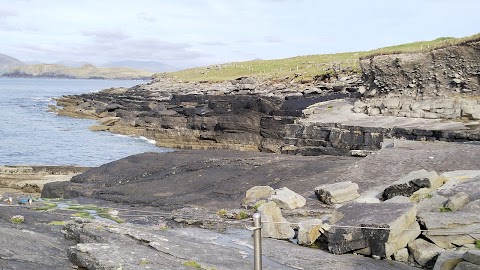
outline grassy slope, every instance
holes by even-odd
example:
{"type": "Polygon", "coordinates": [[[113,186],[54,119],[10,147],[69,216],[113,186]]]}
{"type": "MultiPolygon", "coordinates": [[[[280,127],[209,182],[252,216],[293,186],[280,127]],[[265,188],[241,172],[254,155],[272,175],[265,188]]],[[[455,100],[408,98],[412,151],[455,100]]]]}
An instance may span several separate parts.
{"type": "Polygon", "coordinates": [[[79,78],[97,78],[112,79],[133,78],[131,79],[149,78],[152,76],[152,72],[127,68],[99,68],[92,65],[87,65],[77,68],[68,67],[54,64],[38,64],[26,66],[18,67],[8,72],[14,72],[32,75],[33,76],[50,76],[52,75],[79,78]]]}
{"type": "Polygon", "coordinates": [[[307,82],[312,80],[314,76],[324,74],[332,71],[332,68],[336,69],[350,67],[353,72],[359,72],[359,59],[376,55],[409,52],[415,52],[428,51],[435,48],[458,44],[469,41],[480,39],[480,33],[472,36],[464,38],[440,38],[430,41],[423,41],[382,48],[370,51],[362,52],[354,52],[331,54],[299,56],[285,59],[267,60],[257,60],[242,62],[236,62],[183,70],[175,72],[157,74],[154,76],[164,76],[178,79],[184,81],[199,81],[216,82],[233,79],[244,76],[255,76],[273,79],[279,79],[287,77],[294,78],[298,81],[303,81],[307,82]]]}

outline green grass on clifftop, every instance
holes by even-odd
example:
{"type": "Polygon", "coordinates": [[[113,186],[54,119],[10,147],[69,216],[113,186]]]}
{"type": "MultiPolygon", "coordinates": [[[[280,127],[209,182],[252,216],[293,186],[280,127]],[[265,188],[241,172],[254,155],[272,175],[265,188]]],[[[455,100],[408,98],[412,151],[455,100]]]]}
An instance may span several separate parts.
{"type": "Polygon", "coordinates": [[[175,72],[155,74],[154,77],[168,77],[183,81],[203,82],[219,82],[233,79],[244,76],[254,76],[271,79],[284,79],[286,76],[299,82],[309,82],[313,80],[315,76],[320,76],[335,70],[347,69],[355,73],[360,71],[359,66],[359,59],[371,57],[377,55],[410,52],[417,52],[428,51],[437,48],[460,44],[472,41],[480,40],[480,33],[466,38],[456,38],[444,37],[429,41],[423,41],[381,48],[370,51],[340,53],[334,54],[327,54],[300,56],[290,58],[270,60],[256,60],[241,62],[235,62],[188,69],[175,72]]]}

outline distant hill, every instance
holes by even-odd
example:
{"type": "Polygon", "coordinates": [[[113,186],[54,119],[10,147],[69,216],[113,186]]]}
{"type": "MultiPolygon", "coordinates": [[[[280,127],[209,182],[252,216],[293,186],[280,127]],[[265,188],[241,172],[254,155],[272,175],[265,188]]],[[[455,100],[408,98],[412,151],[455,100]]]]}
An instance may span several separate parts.
{"type": "Polygon", "coordinates": [[[60,60],[62,61],[57,61],[50,64],[60,65],[68,67],[71,67],[78,68],[82,66],[91,63],[85,62],[72,61],[66,60],[60,60]]]}
{"type": "Polygon", "coordinates": [[[180,70],[177,68],[160,62],[152,61],[146,61],[126,60],[122,60],[124,61],[119,61],[109,62],[102,65],[100,66],[107,67],[124,67],[128,68],[139,69],[154,72],[168,72],[180,70]]]}
{"type": "Polygon", "coordinates": [[[12,68],[26,65],[26,64],[19,60],[15,58],[8,56],[9,55],[0,54],[0,74],[12,68]]]}
{"type": "Polygon", "coordinates": [[[43,77],[50,78],[59,78],[82,79],[150,79],[154,72],[152,72],[127,68],[100,68],[90,64],[85,64],[79,67],[68,67],[63,65],[53,64],[33,64],[35,65],[22,66],[11,69],[3,74],[4,77],[25,78],[39,78],[43,77]]]}

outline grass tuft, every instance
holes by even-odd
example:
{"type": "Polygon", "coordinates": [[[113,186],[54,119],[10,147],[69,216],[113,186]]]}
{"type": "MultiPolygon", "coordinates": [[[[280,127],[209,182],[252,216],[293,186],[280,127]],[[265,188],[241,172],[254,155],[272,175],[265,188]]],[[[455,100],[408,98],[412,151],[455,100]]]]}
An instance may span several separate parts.
{"type": "Polygon", "coordinates": [[[202,267],[198,262],[191,260],[192,261],[187,261],[183,263],[184,266],[189,267],[200,269],[202,269],[202,267]]]}
{"type": "Polygon", "coordinates": [[[64,221],[52,221],[47,224],[49,225],[57,226],[61,226],[65,225],[66,222],[64,221]]]}

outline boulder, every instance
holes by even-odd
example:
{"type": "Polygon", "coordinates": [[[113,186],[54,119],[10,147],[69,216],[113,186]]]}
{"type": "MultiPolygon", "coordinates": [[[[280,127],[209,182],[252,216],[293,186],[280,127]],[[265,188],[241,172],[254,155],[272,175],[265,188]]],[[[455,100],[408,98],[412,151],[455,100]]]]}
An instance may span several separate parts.
{"type": "Polygon", "coordinates": [[[411,202],[415,202],[417,203],[426,198],[429,197],[431,190],[428,188],[421,188],[412,194],[409,199],[411,202]]]}
{"type": "Polygon", "coordinates": [[[457,264],[463,261],[463,252],[460,252],[449,250],[442,252],[438,258],[437,259],[434,267],[433,270],[451,270],[455,268],[457,264]]]}
{"type": "Polygon", "coordinates": [[[460,192],[458,193],[449,199],[445,205],[445,208],[447,208],[451,210],[452,211],[457,211],[462,208],[469,203],[469,195],[464,192],[460,192]]]}
{"type": "Polygon", "coordinates": [[[417,213],[432,212],[439,212],[439,208],[440,210],[445,204],[448,200],[448,198],[434,193],[430,196],[432,197],[428,196],[426,197],[417,204],[417,213]]]}
{"type": "Polygon", "coordinates": [[[449,198],[453,197],[459,193],[464,193],[468,195],[470,201],[474,201],[480,199],[480,176],[476,176],[474,177],[460,180],[458,179],[451,180],[441,187],[437,189],[436,194],[449,198]]]}
{"type": "Polygon", "coordinates": [[[331,252],[335,254],[342,254],[351,251],[369,247],[372,255],[384,258],[390,257],[396,251],[403,248],[420,234],[420,229],[415,217],[416,213],[416,208],[414,204],[408,203],[380,203],[376,204],[354,203],[348,203],[335,210],[330,221],[333,224],[328,233],[329,242],[328,247],[331,252]]]}
{"type": "Polygon", "coordinates": [[[413,254],[414,259],[420,266],[428,268],[433,268],[438,257],[443,251],[445,250],[441,248],[420,238],[413,241],[408,244],[408,248],[411,254],[413,254]]]}
{"type": "Polygon", "coordinates": [[[473,244],[475,241],[475,235],[480,229],[480,213],[449,212],[435,213],[424,212],[417,215],[420,222],[428,231],[423,233],[425,237],[426,237],[440,247],[447,249],[449,249],[467,244],[473,244]]]}
{"type": "Polygon", "coordinates": [[[246,205],[253,206],[258,200],[262,199],[266,199],[270,197],[270,196],[274,194],[274,190],[272,187],[268,186],[254,186],[246,191],[246,195],[244,199],[243,200],[243,204],[246,205]]]}
{"type": "Polygon", "coordinates": [[[323,202],[327,204],[332,204],[341,203],[353,200],[359,197],[358,189],[358,185],[350,181],[342,182],[331,184],[322,185],[315,188],[315,193],[318,199],[323,202]]]}
{"type": "Polygon", "coordinates": [[[464,262],[460,262],[456,267],[455,270],[480,270],[480,265],[478,265],[463,261],[464,262]]]}
{"type": "Polygon", "coordinates": [[[271,201],[263,204],[257,209],[261,216],[262,223],[262,236],[271,238],[280,239],[286,239],[293,238],[295,234],[294,230],[291,227],[289,222],[283,217],[280,209],[275,202],[271,201]]]}
{"type": "Polygon", "coordinates": [[[458,170],[454,171],[449,171],[441,174],[440,177],[444,179],[442,180],[446,183],[452,180],[455,180],[459,182],[463,182],[470,179],[480,176],[480,170],[458,170]]]}
{"type": "Polygon", "coordinates": [[[403,248],[398,250],[392,255],[394,256],[394,260],[397,261],[407,263],[409,259],[409,255],[408,250],[407,248],[403,248]]]}
{"type": "Polygon", "coordinates": [[[422,188],[428,188],[432,190],[437,188],[443,184],[443,180],[438,175],[435,171],[427,171],[422,169],[418,171],[414,171],[403,177],[385,189],[382,195],[383,199],[386,200],[392,198],[396,196],[411,196],[415,192],[422,188]]]}
{"type": "Polygon", "coordinates": [[[323,230],[321,227],[322,223],[323,223],[321,219],[313,219],[311,220],[303,221],[299,223],[298,235],[298,243],[302,245],[310,245],[314,243],[318,238],[323,230]]]}
{"type": "Polygon", "coordinates": [[[270,199],[274,201],[281,209],[293,210],[294,209],[303,207],[306,203],[306,199],[302,196],[285,187],[278,189],[275,190],[273,195],[270,196],[270,199]]]}
{"type": "Polygon", "coordinates": [[[480,250],[469,250],[464,253],[463,258],[465,261],[478,265],[480,265],[480,250]]]}
{"type": "Polygon", "coordinates": [[[99,119],[99,121],[100,125],[105,126],[111,126],[113,125],[120,120],[120,117],[106,117],[99,119]]]}

